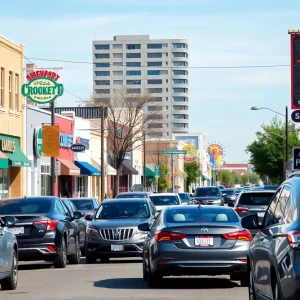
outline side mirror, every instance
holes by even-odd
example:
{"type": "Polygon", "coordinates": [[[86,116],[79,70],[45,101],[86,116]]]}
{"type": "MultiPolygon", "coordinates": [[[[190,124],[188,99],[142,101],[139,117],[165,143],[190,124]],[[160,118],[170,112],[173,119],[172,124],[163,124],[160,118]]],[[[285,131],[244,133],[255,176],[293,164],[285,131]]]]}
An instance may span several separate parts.
{"type": "Polygon", "coordinates": [[[254,215],[249,215],[241,218],[241,224],[243,228],[251,230],[256,230],[261,229],[261,226],[259,225],[258,218],[257,214],[252,214],[254,215]]]}
{"type": "Polygon", "coordinates": [[[94,220],[93,219],[93,215],[92,214],[89,214],[85,215],[85,220],[90,221],[94,220]]]}
{"type": "Polygon", "coordinates": [[[83,214],[80,212],[75,211],[73,214],[74,215],[74,219],[79,219],[83,217],[83,214]]]}
{"type": "Polygon", "coordinates": [[[11,227],[9,226],[13,226],[17,223],[17,219],[11,216],[5,216],[7,217],[2,217],[3,223],[4,221],[4,226],[11,227]]]}
{"type": "Polygon", "coordinates": [[[139,225],[138,224],[138,229],[141,231],[150,231],[150,227],[148,223],[144,223],[139,225]]]}
{"type": "Polygon", "coordinates": [[[226,194],[224,193],[222,193],[222,197],[226,197],[226,194]]]}

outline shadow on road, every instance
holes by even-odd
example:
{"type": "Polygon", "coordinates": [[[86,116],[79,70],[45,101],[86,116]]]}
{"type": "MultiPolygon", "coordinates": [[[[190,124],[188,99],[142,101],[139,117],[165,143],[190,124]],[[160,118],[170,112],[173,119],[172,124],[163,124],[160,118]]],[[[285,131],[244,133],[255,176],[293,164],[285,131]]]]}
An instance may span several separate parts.
{"type": "MultiPolygon", "coordinates": [[[[219,289],[224,289],[238,287],[238,284],[229,280],[225,278],[205,278],[201,277],[197,278],[193,277],[189,278],[186,277],[182,278],[164,278],[160,287],[160,288],[165,289],[219,289]]],[[[115,278],[113,279],[108,279],[94,282],[94,286],[99,288],[122,289],[148,289],[147,282],[140,278],[115,278]]]]}
{"type": "MultiPolygon", "coordinates": [[[[111,259],[107,262],[101,262],[101,260],[99,259],[97,260],[97,264],[103,264],[107,265],[112,264],[141,264],[143,262],[142,259],[138,260],[139,259],[133,260],[115,259],[113,258],[111,259]]],[[[84,258],[81,263],[86,263],[86,261],[84,258]]]]}

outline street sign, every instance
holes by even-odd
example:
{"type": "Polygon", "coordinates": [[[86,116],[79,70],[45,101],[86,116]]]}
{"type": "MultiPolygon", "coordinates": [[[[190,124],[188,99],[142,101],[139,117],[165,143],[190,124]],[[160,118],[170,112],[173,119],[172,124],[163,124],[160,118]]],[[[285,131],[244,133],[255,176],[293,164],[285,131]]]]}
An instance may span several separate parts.
{"type": "Polygon", "coordinates": [[[292,120],[297,123],[298,122],[300,122],[300,110],[296,110],[292,112],[291,117],[292,120]]]}
{"type": "Polygon", "coordinates": [[[185,150],[165,150],[164,149],[163,154],[168,155],[176,155],[185,154],[188,152],[185,150]]]}
{"type": "Polygon", "coordinates": [[[70,147],[70,149],[74,152],[83,152],[86,148],[86,146],[82,144],[78,143],[74,144],[73,143],[70,147]]]}
{"type": "Polygon", "coordinates": [[[155,178],[159,178],[160,176],[160,165],[155,165],[155,178]]]}
{"type": "Polygon", "coordinates": [[[300,170],[300,147],[297,147],[293,149],[293,170],[300,170]]]}

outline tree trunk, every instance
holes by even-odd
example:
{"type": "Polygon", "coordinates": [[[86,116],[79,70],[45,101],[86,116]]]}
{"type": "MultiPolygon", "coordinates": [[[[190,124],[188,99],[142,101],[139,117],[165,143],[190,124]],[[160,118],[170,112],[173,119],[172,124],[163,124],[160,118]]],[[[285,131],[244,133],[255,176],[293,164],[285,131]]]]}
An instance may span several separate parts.
{"type": "Polygon", "coordinates": [[[119,193],[120,177],[121,168],[117,168],[116,171],[117,173],[115,177],[114,188],[113,192],[114,196],[114,199],[119,193]]]}

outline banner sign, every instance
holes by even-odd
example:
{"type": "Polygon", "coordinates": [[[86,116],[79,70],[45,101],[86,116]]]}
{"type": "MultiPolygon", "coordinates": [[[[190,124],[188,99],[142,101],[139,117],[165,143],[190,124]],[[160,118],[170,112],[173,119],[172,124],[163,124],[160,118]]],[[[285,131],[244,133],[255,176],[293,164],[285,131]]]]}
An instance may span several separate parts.
{"type": "Polygon", "coordinates": [[[223,149],[221,145],[217,144],[210,144],[207,150],[210,158],[210,163],[215,166],[220,166],[222,162],[223,156],[223,149]]]}
{"type": "Polygon", "coordinates": [[[291,34],[291,108],[294,109],[300,108],[300,34],[291,34]]]}

